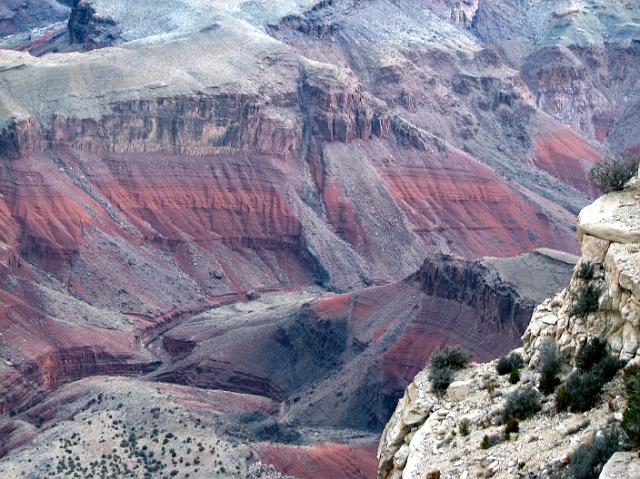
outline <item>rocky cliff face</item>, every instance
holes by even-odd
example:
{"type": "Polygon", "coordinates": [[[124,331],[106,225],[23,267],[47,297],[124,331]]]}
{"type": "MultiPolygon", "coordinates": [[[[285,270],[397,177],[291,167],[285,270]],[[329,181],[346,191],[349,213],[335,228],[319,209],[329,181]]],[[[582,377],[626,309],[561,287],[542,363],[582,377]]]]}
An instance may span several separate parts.
{"type": "MultiPolygon", "coordinates": [[[[29,409],[64,384],[94,374],[136,375],[200,390],[224,387],[242,396],[260,394],[288,407],[287,418],[305,427],[346,426],[376,430],[435,345],[459,341],[485,360],[514,346],[542,289],[518,281],[518,260],[474,259],[487,255],[506,257],[544,246],[575,252],[574,217],[594,193],[585,172],[605,154],[637,150],[637,13],[624,2],[573,2],[569,12],[563,2],[465,1],[256,0],[251,2],[190,0],[120,1],[98,0],[4,2],[0,9],[0,404],[7,437],[34,437],[29,409]],[[241,304],[224,311],[231,324],[208,310],[258,295],[317,289],[334,292],[291,310],[250,315],[241,304]],[[443,257],[423,264],[424,258],[441,253],[463,257],[471,262],[443,257]],[[289,353],[291,371],[271,368],[289,353]],[[294,359],[308,365],[309,374],[299,377],[294,359]]],[[[331,477],[332,452],[345,464],[371,452],[370,432],[354,453],[332,436],[316,448],[265,447],[264,454],[285,467],[298,452],[331,477]]],[[[523,262],[550,286],[566,273],[566,263],[537,252],[523,262]]]]}
{"type": "MultiPolygon", "coordinates": [[[[406,391],[384,432],[378,451],[378,478],[451,477],[472,477],[475,473],[489,477],[549,477],[566,467],[571,453],[594,434],[621,420],[626,400],[620,375],[604,387],[603,397],[595,409],[583,414],[557,411],[551,399],[542,402],[543,413],[521,423],[515,439],[500,442],[487,451],[479,446],[483,437],[501,437],[503,427],[499,415],[509,395],[522,386],[538,387],[540,352],[545,345],[554,344],[569,367],[573,367],[576,354],[582,346],[595,337],[606,340],[612,353],[624,361],[638,361],[639,323],[638,257],[640,234],[640,193],[638,179],[633,179],[624,191],[604,195],[579,213],[578,236],[582,243],[582,254],[567,288],[537,307],[523,337],[525,366],[520,384],[515,386],[496,374],[495,362],[475,365],[459,374],[442,398],[433,390],[426,370],[418,374],[406,391]],[[587,291],[595,292],[588,308],[576,314],[576,305],[585,305],[587,291]],[[464,421],[471,428],[468,436],[454,434],[464,421]]],[[[611,477],[611,470],[633,470],[638,460],[622,455],[613,458],[601,477],[611,477]]]]}
{"type": "MultiPolygon", "coordinates": [[[[75,398],[78,410],[73,414],[101,424],[102,417],[90,401],[102,392],[105,379],[77,381],[87,376],[108,375],[119,385],[108,394],[112,408],[121,401],[129,412],[137,399],[124,395],[129,383],[160,384],[168,401],[191,411],[195,401],[200,409],[217,411],[203,419],[208,428],[223,433],[228,427],[237,433],[254,426],[240,415],[247,412],[266,414],[280,429],[300,434],[302,445],[283,443],[278,429],[268,430],[257,438],[248,433],[231,436],[251,449],[251,463],[260,460],[297,477],[369,477],[376,472],[375,445],[380,431],[406,385],[422,367],[436,345],[461,343],[483,361],[515,346],[531,315],[537,295],[546,295],[568,280],[574,259],[567,255],[542,250],[515,258],[468,261],[440,255],[425,261],[420,270],[403,281],[343,294],[329,294],[320,292],[251,294],[252,301],[213,308],[199,314],[180,314],[134,338],[134,324],[124,315],[105,315],[78,302],[65,301],[64,311],[92,318],[92,324],[67,325],[68,330],[57,331],[50,316],[40,317],[41,330],[30,328],[34,350],[13,350],[0,371],[2,381],[3,437],[0,441],[0,454],[11,454],[0,463],[0,471],[31,470],[29,464],[16,461],[15,451],[25,444],[23,453],[44,437],[69,434],[60,420],[70,412],[59,407],[59,395],[75,398]],[[46,344],[45,330],[59,342],[62,334],[77,334],[78,329],[94,336],[94,344],[84,349],[77,346],[85,337],[70,337],[57,352],[46,344]],[[538,284],[519,281],[524,272],[537,271],[538,284]],[[32,354],[32,362],[20,361],[20,354],[32,354]],[[100,328],[112,329],[109,337],[100,328]],[[232,398],[233,406],[230,410],[227,399],[232,398]],[[516,278],[508,283],[501,277],[516,278]]],[[[3,339],[18,345],[26,329],[8,326],[3,331],[3,339]]],[[[51,460],[41,448],[31,452],[40,458],[30,464],[38,470],[51,460]]],[[[29,312],[24,305],[13,304],[12,321],[29,312]]],[[[63,294],[48,290],[41,292],[62,302],[63,294]]],[[[138,427],[137,421],[127,420],[131,426],[138,427]]],[[[239,463],[247,468],[246,457],[239,463]]]]}
{"type": "Polygon", "coordinates": [[[555,342],[562,353],[569,357],[573,357],[581,345],[594,336],[602,337],[609,343],[613,352],[623,360],[634,360],[638,358],[638,337],[640,322],[639,256],[640,248],[640,193],[637,180],[633,180],[625,191],[606,194],[581,211],[578,221],[578,236],[582,243],[582,256],[569,286],[555,297],[546,301],[537,308],[529,327],[523,338],[525,350],[532,355],[532,361],[536,361],[536,352],[545,342],[555,342]],[[596,291],[597,301],[588,313],[583,315],[571,315],[572,311],[584,296],[584,291],[596,291]]]}

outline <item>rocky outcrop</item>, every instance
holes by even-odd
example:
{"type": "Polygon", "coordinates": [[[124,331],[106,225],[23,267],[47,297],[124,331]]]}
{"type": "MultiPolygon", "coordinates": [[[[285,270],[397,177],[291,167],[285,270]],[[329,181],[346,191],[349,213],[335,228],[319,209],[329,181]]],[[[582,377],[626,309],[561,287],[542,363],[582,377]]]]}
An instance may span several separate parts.
{"type": "MultiPolygon", "coordinates": [[[[524,368],[518,385],[510,384],[507,376],[497,376],[496,361],[473,365],[458,374],[443,397],[433,391],[427,371],[420,372],[409,386],[383,433],[378,450],[378,479],[410,479],[426,477],[459,478],[486,477],[504,478],[551,477],[569,464],[569,457],[580,444],[591,441],[593,435],[622,419],[621,411],[625,406],[622,381],[619,377],[605,387],[602,404],[587,415],[556,411],[554,401],[543,401],[541,411],[532,418],[520,422],[518,431],[505,438],[503,421],[500,415],[510,395],[520,388],[535,387],[537,383],[537,374],[534,369],[524,368]],[[487,447],[481,447],[485,436],[489,439],[487,447]],[[462,433],[461,424],[466,424],[466,432],[462,433]]],[[[633,477],[621,475],[612,477],[633,477]]]]}
{"type": "Polygon", "coordinates": [[[616,452],[609,460],[603,469],[598,479],[610,479],[625,478],[634,479],[640,477],[640,458],[637,453],[629,452],[616,452]]]}
{"type": "MultiPolygon", "coordinates": [[[[597,337],[607,341],[613,354],[623,360],[638,361],[638,336],[640,329],[636,306],[640,297],[637,285],[639,260],[640,194],[637,177],[629,183],[624,191],[606,194],[579,213],[578,236],[582,243],[582,255],[575,268],[567,289],[537,307],[523,337],[524,349],[514,351],[523,354],[526,364],[514,386],[503,376],[497,376],[495,362],[474,365],[458,374],[443,396],[433,391],[427,370],[420,372],[409,386],[384,431],[378,451],[380,479],[431,477],[549,477],[566,469],[573,451],[581,444],[589,442],[594,435],[622,420],[626,401],[621,375],[606,385],[598,405],[587,413],[558,412],[552,400],[542,400],[542,413],[521,422],[516,435],[504,435],[504,420],[499,417],[507,399],[518,388],[537,388],[539,379],[538,366],[542,347],[554,344],[567,364],[573,368],[575,355],[587,341],[597,337]],[[459,435],[463,423],[466,431],[459,435]]],[[[614,456],[603,471],[603,477],[629,477],[638,460],[623,454],[614,456]]],[[[484,297],[483,304],[493,303],[484,297]]]]}
{"type": "Polygon", "coordinates": [[[120,37],[121,33],[120,29],[115,21],[108,17],[103,17],[99,16],[90,1],[82,0],[74,0],[70,16],[68,22],[68,26],[71,43],[77,43],[87,50],[104,47],[116,43],[120,37]]]}
{"type": "Polygon", "coordinates": [[[640,215],[640,193],[637,180],[633,180],[625,191],[612,193],[603,196],[581,211],[578,221],[578,236],[582,243],[582,257],[567,288],[555,297],[546,301],[536,309],[528,329],[523,338],[525,350],[535,363],[538,349],[545,343],[554,342],[566,357],[572,357],[583,343],[595,336],[606,339],[614,353],[624,360],[638,359],[639,353],[640,307],[640,215]],[[592,290],[595,297],[593,305],[582,314],[575,314],[575,307],[586,302],[585,295],[592,290]]]}

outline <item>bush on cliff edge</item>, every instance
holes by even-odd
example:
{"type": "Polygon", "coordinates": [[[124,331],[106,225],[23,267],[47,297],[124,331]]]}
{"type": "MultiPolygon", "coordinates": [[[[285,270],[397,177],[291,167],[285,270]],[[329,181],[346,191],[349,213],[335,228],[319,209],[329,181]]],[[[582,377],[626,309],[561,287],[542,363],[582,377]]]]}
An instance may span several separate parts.
{"type": "Polygon", "coordinates": [[[620,160],[611,159],[611,158],[598,162],[590,171],[589,175],[591,180],[599,189],[603,193],[609,193],[615,191],[622,191],[625,185],[631,178],[637,174],[640,163],[640,157],[628,157],[620,160]]]}
{"type": "Polygon", "coordinates": [[[429,377],[433,388],[439,394],[443,394],[454,379],[454,371],[462,369],[468,365],[472,358],[471,354],[463,348],[459,346],[436,348],[431,355],[429,366],[429,377]]]}

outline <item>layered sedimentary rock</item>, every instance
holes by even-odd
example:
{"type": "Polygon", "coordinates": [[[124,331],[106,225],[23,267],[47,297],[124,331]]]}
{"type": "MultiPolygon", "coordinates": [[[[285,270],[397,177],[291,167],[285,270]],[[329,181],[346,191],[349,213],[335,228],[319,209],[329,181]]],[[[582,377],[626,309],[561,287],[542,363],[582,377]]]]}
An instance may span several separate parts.
{"type": "MultiPolygon", "coordinates": [[[[640,326],[637,313],[640,293],[637,286],[640,244],[640,192],[638,178],[633,178],[623,191],[606,194],[580,212],[578,224],[578,236],[582,243],[582,254],[567,288],[537,307],[523,337],[524,347],[516,352],[524,354],[525,366],[518,379],[519,386],[510,385],[505,376],[497,376],[494,362],[475,365],[458,374],[443,396],[433,390],[427,370],[421,371],[407,389],[383,434],[378,451],[378,478],[413,478],[437,473],[441,477],[471,477],[476,474],[492,477],[528,477],[532,474],[547,478],[564,471],[571,462],[570,455],[582,444],[589,443],[594,435],[622,420],[627,398],[621,373],[605,386],[596,406],[586,413],[558,411],[555,401],[545,400],[541,406],[543,413],[521,422],[515,441],[498,441],[491,448],[490,455],[479,445],[483,437],[504,437],[504,420],[499,418],[506,399],[516,388],[538,387],[540,378],[539,366],[542,348],[552,346],[558,350],[568,372],[574,368],[576,354],[588,342],[596,338],[606,340],[612,354],[625,362],[637,363],[640,326]],[[464,421],[472,433],[458,437],[451,435],[464,421]]],[[[630,477],[638,464],[637,457],[622,454],[613,456],[600,477],[630,477]]]]}
{"type": "Polygon", "coordinates": [[[581,212],[579,217],[578,234],[582,242],[582,257],[569,286],[555,297],[546,301],[537,308],[527,332],[523,338],[525,348],[532,356],[532,361],[536,361],[536,351],[547,342],[554,342],[563,354],[572,358],[581,345],[594,336],[602,337],[610,344],[612,352],[624,360],[638,359],[638,330],[640,323],[640,300],[638,260],[640,249],[640,226],[638,213],[640,209],[640,192],[636,179],[624,191],[611,193],[601,197],[581,212]],[[575,314],[576,306],[584,304],[586,291],[594,291],[594,303],[584,314],[575,314]]]}
{"type": "MultiPolygon", "coordinates": [[[[515,255],[542,246],[577,252],[573,229],[574,217],[593,195],[586,171],[607,152],[636,151],[637,15],[621,1],[602,6],[610,14],[599,16],[581,2],[566,16],[560,3],[547,13],[547,2],[490,2],[257,0],[253,2],[76,0],[8,2],[0,12],[0,120],[0,412],[20,416],[62,384],[93,374],[145,375],[148,379],[264,396],[290,406],[284,419],[293,424],[379,429],[402,390],[420,368],[435,345],[460,341],[484,360],[515,345],[540,290],[518,283],[514,265],[498,258],[473,264],[445,258],[423,264],[424,258],[438,252],[467,257],[515,255]],[[226,311],[224,319],[206,310],[272,292],[319,288],[337,293],[293,305],[286,299],[271,312],[226,311]],[[603,34],[583,40],[579,29],[584,17],[596,16],[603,34]],[[298,358],[309,370],[305,377],[272,368],[285,355],[292,371],[298,358]],[[556,30],[565,23],[570,31],[559,40],[537,33],[556,30]],[[508,49],[497,46],[506,37],[513,37],[508,49]]],[[[370,449],[367,436],[354,453],[328,439],[300,453],[325,472],[333,450],[346,464],[370,449]]],[[[282,466],[292,455],[290,448],[264,447],[264,454],[282,466]]],[[[567,264],[528,258],[528,267],[554,264],[553,285],[567,264]]]]}
{"type": "Polygon", "coordinates": [[[381,429],[403,388],[424,365],[435,346],[453,343],[463,344],[480,360],[489,359],[515,346],[527,325],[536,299],[527,295],[531,290],[520,291],[519,282],[507,283],[500,278],[508,270],[539,271],[537,294],[546,294],[567,279],[567,274],[573,264],[571,258],[557,258],[541,252],[512,259],[511,265],[504,265],[505,260],[487,260],[467,262],[448,257],[439,257],[426,261],[418,272],[401,282],[341,295],[300,295],[278,296],[241,305],[234,305],[202,313],[168,330],[149,347],[171,354],[172,362],[150,374],[157,380],[262,395],[289,403],[288,420],[297,425],[348,427],[375,431],[381,429]]]}
{"type": "MultiPolygon", "coordinates": [[[[253,458],[296,477],[370,477],[375,471],[375,446],[378,435],[406,384],[421,369],[435,346],[460,342],[480,359],[489,359],[515,345],[527,323],[536,300],[567,281],[574,260],[568,255],[543,250],[516,258],[467,261],[446,256],[435,257],[425,262],[418,272],[403,281],[344,294],[327,294],[318,289],[305,293],[271,293],[245,303],[236,302],[197,314],[177,316],[127,345],[118,356],[107,356],[103,351],[114,353],[114,346],[104,342],[94,345],[91,351],[74,351],[33,364],[31,370],[10,367],[3,369],[3,403],[8,413],[0,424],[5,432],[1,453],[12,452],[2,463],[9,468],[16,467],[14,450],[59,427],[58,415],[68,413],[57,408],[59,394],[97,396],[102,379],[77,381],[52,394],[49,390],[69,381],[96,374],[141,375],[148,387],[158,382],[167,399],[217,412],[219,418],[208,426],[223,434],[227,423],[244,425],[239,414],[252,411],[273,416],[279,425],[301,433],[302,444],[280,443],[277,433],[269,433],[259,442],[242,435],[240,441],[251,446],[253,458]],[[518,280],[525,271],[537,273],[537,285],[518,280]],[[229,396],[240,411],[230,410],[223,404],[229,396]]],[[[84,328],[96,337],[102,337],[101,328],[134,329],[125,316],[107,316],[80,303],[66,302],[65,307],[92,318],[93,326],[84,328]]],[[[131,408],[125,387],[118,386],[109,396],[114,405],[124,400],[125,408],[131,408]]],[[[139,380],[111,378],[120,385],[139,380]]],[[[51,319],[42,318],[43,327],[50,327],[51,319]]],[[[24,334],[24,330],[9,329],[12,334],[24,334]]],[[[46,455],[33,466],[46,463],[46,455]]],[[[130,336],[117,338],[125,344],[130,336]]],[[[5,339],[20,343],[14,336],[5,339]]]]}

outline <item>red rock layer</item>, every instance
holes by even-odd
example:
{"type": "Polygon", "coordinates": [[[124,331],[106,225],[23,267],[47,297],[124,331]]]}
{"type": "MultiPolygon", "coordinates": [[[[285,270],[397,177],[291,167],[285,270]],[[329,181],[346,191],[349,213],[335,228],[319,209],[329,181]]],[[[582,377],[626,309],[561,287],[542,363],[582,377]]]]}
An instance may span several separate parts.
{"type": "Polygon", "coordinates": [[[270,444],[263,444],[259,446],[263,462],[274,465],[282,473],[289,474],[302,479],[316,479],[320,478],[333,479],[369,479],[375,476],[377,468],[376,450],[377,442],[362,445],[354,444],[353,445],[327,442],[310,446],[293,446],[270,444]]]}
{"type": "Polygon", "coordinates": [[[551,125],[548,131],[535,138],[533,155],[535,165],[561,180],[588,194],[595,195],[596,191],[588,178],[588,171],[594,163],[604,158],[602,154],[589,145],[584,139],[567,127],[558,123],[551,125]]]}

